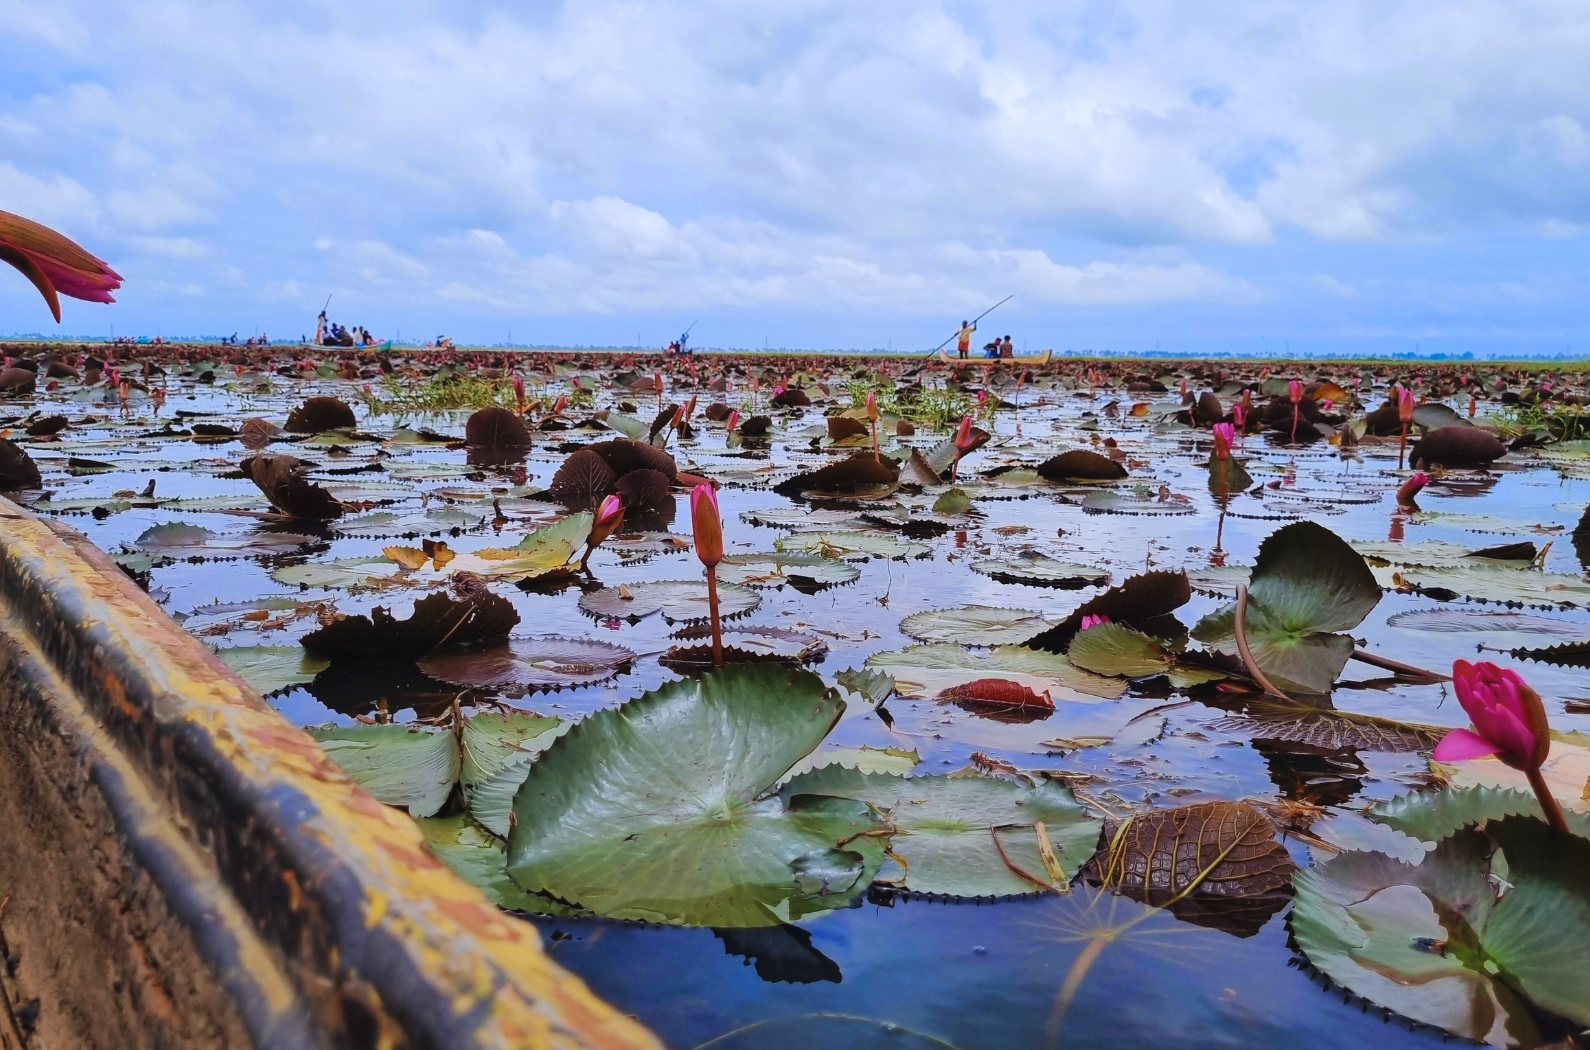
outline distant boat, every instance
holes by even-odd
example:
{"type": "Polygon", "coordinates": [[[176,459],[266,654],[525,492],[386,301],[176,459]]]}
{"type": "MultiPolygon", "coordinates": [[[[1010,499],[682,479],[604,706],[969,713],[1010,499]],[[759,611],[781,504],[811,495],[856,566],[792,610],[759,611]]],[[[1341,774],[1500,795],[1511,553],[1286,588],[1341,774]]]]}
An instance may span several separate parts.
{"type": "Polygon", "coordinates": [[[1052,357],[1052,349],[1046,349],[1037,355],[993,358],[981,357],[969,357],[963,361],[941,348],[937,352],[937,359],[942,362],[956,364],[966,364],[979,363],[987,365],[998,364],[1009,364],[1042,365],[1049,363],[1052,357]]]}
{"type": "Polygon", "coordinates": [[[357,344],[350,346],[334,343],[329,344],[323,343],[310,343],[305,345],[314,346],[323,349],[369,351],[390,351],[394,343],[390,339],[366,346],[357,344]]]}

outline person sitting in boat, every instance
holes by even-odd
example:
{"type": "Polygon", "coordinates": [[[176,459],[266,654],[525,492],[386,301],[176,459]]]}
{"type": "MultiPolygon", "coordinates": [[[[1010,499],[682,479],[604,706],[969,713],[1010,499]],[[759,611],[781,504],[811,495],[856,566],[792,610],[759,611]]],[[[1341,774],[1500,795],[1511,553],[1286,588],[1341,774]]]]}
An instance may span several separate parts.
{"type": "Polygon", "coordinates": [[[1012,341],[1010,335],[1006,334],[1000,344],[1000,357],[1007,359],[1014,358],[1014,350],[1012,341]]]}
{"type": "Polygon", "coordinates": [[[680,345],[677,341],[673,341],[668,344],[666,352],[670,354],[676,354],[680,352],[680,345]]]}
{"type": "Polygon", "coordinates": [[[997,338],[984,346],[983,350],[985,358],[996,359],[1000,356],[1001,341],[997,338]]]}

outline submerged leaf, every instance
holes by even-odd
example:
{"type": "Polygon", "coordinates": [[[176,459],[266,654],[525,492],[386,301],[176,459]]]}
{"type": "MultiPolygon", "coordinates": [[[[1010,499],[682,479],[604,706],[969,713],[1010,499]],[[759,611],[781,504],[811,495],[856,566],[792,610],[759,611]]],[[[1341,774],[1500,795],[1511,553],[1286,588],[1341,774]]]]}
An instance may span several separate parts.
{"type": "Polygon", "coordinates": [[[1073,589],[1105,582],[1109,579],[1109,571],[1086,565],[1058,560],[1030,552],[1010,558],[981,560],[972,563],[971,568],[1000,582],[1073,589]]]}
{"type": "Polygon", "coordinates": [[[460,772],[460,755],[455,736],[449,731],[393,724],[310,728],[306,730],[345,772],[380,802],[407,808],[413,817],[434,816],[445,803],[460,772]]]}
{"type": "Polygon", "coordinates": [[[1077,803],[1069,789],[1048,779],[1031,788],[990,776],[970,775],[904,777],[830,765],[795,777],[780,790],[784,799],[813,794],[860,800],[878,808],[895,828],[890,850],[906,861],[902,884],[912,892],[962,897],[1002,897],[1065,888],[1067,882],[1050,879],[1040,856],[1035,824],[1042,823],[1067,876],[1075,876],[1098,846],[1101,822],[1077,803]]]}
{"type": "Polygon", "coordinates": [[[924,611],[905,617],[900,624],[901,632],[914,639],[925,642],[952,642],[973,646],[993,646],[1005,644],[1020,644],[1051,626],[1036,613],[1028,610],[969,605],[955,608],[924,611]]]}
{"type": "MultiPolygon", "coordinates": [[[[704,580],[659,581],[604,588],[582,595],[578,606],[589,615],[637,620],[660,611],[670,622],[689,622],[709,619],[710,614],[707,587],[704,580]]],[[[718,588],[720,615],[725,619],[749,613],[760,605],[761,597],[751,588],[720,581],[718,588]]]]}
{"type": "Polygon", "coordinates": [[[329,661],[295,645],[291,646],[262,646],[234,647],[218,650],[217,656],[252,688],[264,697],[293,686],[311,681],[318,672],[329,666],[329,661]]]}
{"type": "Polygon", "coordinates": [[[1037,692],[1053,692],[1073,700],[1116,699],[1125,693],[1124,682],[1092,674],[1072,664],[1065,656],[1007,644],[985,652],[974,652],[952,643],[914,645],[897,651],[875,653],[867,658],[865,665],[893,676],[896,688],[903,696],[934,696],[948,689],[982,679],[997,678],[1016,682],[1037,692]]]}

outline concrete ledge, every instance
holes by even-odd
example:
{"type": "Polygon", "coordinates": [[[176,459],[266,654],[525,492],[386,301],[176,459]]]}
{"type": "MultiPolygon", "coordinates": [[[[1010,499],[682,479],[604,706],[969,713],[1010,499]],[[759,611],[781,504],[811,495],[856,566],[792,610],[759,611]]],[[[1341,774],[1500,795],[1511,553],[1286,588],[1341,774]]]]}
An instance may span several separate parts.
{"type": "Polygon", "coordinates": [[[0,767],[0,951],[6,1016],[0,1018],[0,1047],[172,1047],[569,1048],[657,1048],[650,1033],[600,1000],[543,954],[533,927],[503,915],[431,853],[407,817],[374,801],[166,614],[81,534],[0,500],[0,767]]]}

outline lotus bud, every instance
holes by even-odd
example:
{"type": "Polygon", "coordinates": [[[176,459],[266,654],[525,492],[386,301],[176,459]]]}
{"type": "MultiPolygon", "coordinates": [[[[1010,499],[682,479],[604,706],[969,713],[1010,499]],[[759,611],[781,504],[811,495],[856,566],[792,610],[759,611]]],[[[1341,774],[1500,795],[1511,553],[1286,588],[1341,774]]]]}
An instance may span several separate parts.
{"type": "Polygon", "coordinates": [[[1235,434],[1235,428],[1232,424],[1223,422],[1213,425],[1214,453],[1218,459],[1226,459],[1230,458],[1232,444],[1235,434]]]}
{"type": "Polygon", "coordinates": [[[869,390],[866,397],[865,406],[867,418],[873,422],[877,422],[880,417],[875,390],[869,390]]]}
{"type": "Polygon", "coordinates": [[[1232,414],[1236,428],[1245,429],[1245,423],[1247,415],[1247,409],[1243,403],[1236,403],[1232,409],[1232,414]]]}
{"type": "Polygon", "coordinates": [[[662,375],[660,372],[654,372],[653,383],[653,390],[660,395],[665,389],[662,375]]]}
{"type": "Polygon", "coordinates": [[[726,420],[726,428],[728,432],[732,433],[737,430],[741,417],[739,411],[731,409],[726,420]]]}
{"type": "Polygon", "coordinates": [[[62,319],[58,295],[107,304],[115,301],[109,293],[121,287],[121,277],[105,263],[68,238],[47,227],[9,212],[0,211],[0,258],[17,269],[33,283],[45,300],[57,323],[62,319]]]}
{"type": "Polygon", "coordinates": [[[1088,614],[1084,616],[1080,624],[1078,633],[1084,632],[1094,627],[1109,624],[1113,621],[1107,616],[1103,615],[1088,614]]]}
{"type": "Polygon", "coordinates": [[[1415,403],[1414,395],[1410,389],[1402,388],[1398,392],[1398,411],[1401,422],[1405,424],[1412,422],[1414,413],[1415,403]]]}
{"type": "Polygon", "coordinates": [[[1439,743],[1431,756],[1438,762],[1463,761],[1492,756],[1525,773],[1549,822],[1561,830],[1567,830],[1561,809],[1539,770],[1551,752],[1551,732],[1541,697],[1515,672],[1492,663],[1457,660],[1453,666],[1453,683],[1460,703],[1475,728],[1451,730],[1439,743]]]}
{"type": "Polygon", "coordinates": [[[954,441],[957,451],[963,454],[972,448],[974,441],[972,434],[973,421],[971,415],[965,415],[959,423],[954,441]]]}
{"type": "Polygon", "coordinates": [[[1299,403],[1303,397],[1303,387],[1300,381],[1291,379],[1288,383],[1288,392],[1289,400],[1294,404],[1299,403]]]}
{"type": "Polygon", "coordinates": [[[722,525],[715,491],[709,483],[695,486],[690,495],[693,534],[697,556],[704,566],[711,568],[716,566],[724,556],[722,525]]]}
{"type": "Polygon", "coordinates": [[[1412,505],[1416,496],[1426,485],[1430,480],[1428,475],[1422,471],[1417,471],[1402,484],[1396,491],[1396,499],[1399,505],[1412,505]]]}
{"type": "Polygon", "coordinates": [[[696,408],[697,404],[697,399],[696,395],[692,395],[683,410],[679,423],[682,426],[688,423],[696,408]]]}
{"type": "Polygon", "coordinates": [[[569,396],[561,393],[554,403],[552,409],[552,415],[557,415],[562,413],[569,405],[569,396]]]}

